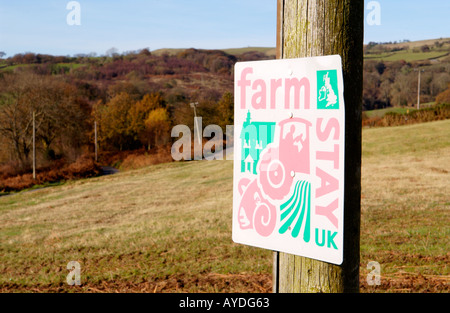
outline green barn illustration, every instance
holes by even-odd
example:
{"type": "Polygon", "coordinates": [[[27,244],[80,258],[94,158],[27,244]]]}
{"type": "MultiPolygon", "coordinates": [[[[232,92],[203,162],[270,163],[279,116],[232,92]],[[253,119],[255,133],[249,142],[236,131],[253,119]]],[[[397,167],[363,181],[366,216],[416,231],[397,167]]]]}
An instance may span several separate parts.
{"type": "Polygon", "coordinates": [[[248,110],[247,118],[243,124],[243,128],[240,135],[241,143],[241,172],[248,172],[257,176],[257,165],[259,161],[261,152],[273,141],[276,122],[257,122],[251,121],[251,114],[248,110]]]}

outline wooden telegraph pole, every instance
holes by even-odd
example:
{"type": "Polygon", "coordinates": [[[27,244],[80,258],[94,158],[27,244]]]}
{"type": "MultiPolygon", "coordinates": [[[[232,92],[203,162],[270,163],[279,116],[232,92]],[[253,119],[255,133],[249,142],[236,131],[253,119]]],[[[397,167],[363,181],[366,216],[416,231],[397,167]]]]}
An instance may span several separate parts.
{"type": "Polygon", "coordinates": [[[33,146],[32,155],[33,161],[32,159],[33,175],[32,173],[34,181],[36,178],[36,137],[36,132],[35,115],[35,111],[33,111],[32,116],[32,125],[33,129],[32,132],[32,144],[33,146]]]}
{"type": "Polygon", "coordinates": [[[360,230],[361,161],[361,127],[362,93],[364,0],[278,0],[277,41],[277,58],[293,58],[319,56],[339,54],[342,59],[344,82],[345,116],[345,169],[344,214],[344,261],[340,266],[284,253],[275,253],[274,260],[274,292],[359,292],[360,230]]]}
{"type": "Polygon", "coordinates": [[[99,161],[98,160],[98,150],[97,129],[97,123],[98,122],[94,121],[94,133],[95,149],[95,162],[99,161]]]}

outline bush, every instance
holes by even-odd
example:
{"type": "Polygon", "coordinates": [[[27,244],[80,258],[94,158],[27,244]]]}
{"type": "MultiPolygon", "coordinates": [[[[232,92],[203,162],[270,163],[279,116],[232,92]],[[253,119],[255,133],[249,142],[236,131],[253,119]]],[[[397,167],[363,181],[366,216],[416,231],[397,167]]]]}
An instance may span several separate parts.
{"type": "Polygon", "coordinates": [[[157,149],[155,153],[150,154],[146,152],[142,153],[137,152],[137,153],[130,154],[126,156],[120,166],[120,170],[125,170],[134,169],[157,164],[164,163],[172,162],[173,160],[171,155],[170,146],[164,146],[157,149]]]}
{"type": "Polygon", "coordinates": [[[420,109],[421,110],[413,110],[408,113],[402,114],[394,112],[390,112],[386,113],[383,117],[378,117],[368,118],[366,114],[363,112],[362,125],[364,127],[374,127],[397,126],[406,125],[448,119],[450,118],[450,104],[441,104],[433,107],[420,109]]]}
{"type": "Polygon", "coordinates": [[[0,165],[0,180],[6,179],[10,177],[16,176],[24,173],[20,166],[19,162],[15,161],[11,161],[13,162],[8,162],[10,163],[0,165]]]}
{"type": "Polygon", "coordinates": [[[436,99],[436,103],[439,104],[450,104],[450,83],[448,86],[448,89],[437,95],[436,99]]]}
{"type": "Polygon", "coordinates": [[[380,126],[380,125],[382,118],[377,116],[369,118],[363,111],[362,123],[362,127],[373,127],[380,126]]]}
{"type": "MultiPolygon", "coordinates": [[[[97,176],[101,173],[101,169],[90,156],[84,155],[77,159],[74,163],[68,164],[64,164],[64,160],[59,160],[52,163],[51,167],[39,169],[36,174],[36,179],[34,180],[31,173],[21,174],[14,176],[7,176],[2,171],[2,177],[0,177],[0,192],[6,192],[19,191],[25,189],[30,188],[36,185],[41,185],[63,181],[82,178],[93,177],[97,176]]],[[[11,164],[1,166],[1,170],[11,168],[11,164]]],[[[13,171],[9,169],[9,173],[13,173],[13,171]]]]}

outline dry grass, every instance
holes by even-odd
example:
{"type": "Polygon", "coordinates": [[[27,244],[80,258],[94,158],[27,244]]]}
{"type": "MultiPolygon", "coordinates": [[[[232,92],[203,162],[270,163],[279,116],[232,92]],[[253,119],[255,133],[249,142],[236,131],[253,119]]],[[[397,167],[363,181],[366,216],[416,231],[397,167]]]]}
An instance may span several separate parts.
{"type": "Polygon", "coordinates": [[[149,154],[147,152],[141,153],[143,152],[137,153],[131,153],[124,157],[123,161],[120,164],[120,170],[126,170],[142,168],[147,166],[170,162],[173,161],[170,151],[170,146],[166,146],[158,149],[155,153],[149,154]]]}
{"type": "MultiPolygon", "coordinates": [[[[194,161],[183,163],[175,162],[122,172],[114,175],[69,182],[63,185],[0,198],[0,292],[62,292],[271,292],[271,251],[234,244],[231,239],[232,185],[232,161],[194,161]],[[67,263],[73,260],[80,262],[82,286],[73,287],[66,285],[67,263]]],[[[449,292],[449,208],[450,120],[392,128],[364,129],[363,136],[361,267],[362,292],[449,292]],[[370,260],[381,263],[382,285],[374,287],[366,285],[367,265],[370,260]]]]}
{"type": "Polygon", "coordinates": [[[450,190],[450,120],[426,124],[378,129],[368,129],[364,131],[362,179],[362,223],[361,246],[362,278],[368,271],[364,266],[371,260],[380,262],[382,271],[382,285],[376,288],[367,286],[362,279],[363,286],[372,291],[381,290],[395,292],[399,291],[432,292],[449,291],[450,254],[449,250],[450,226],[450,202],[449,198],[450,190]]]}
{"type": "Polygon", "coordinates": [[[33,288],[45,290],[70,290],[65,283],[66,265],[71,260],[80,261],[82,268],[83,290],[104,290],[104,285],[125,290],[131,286],[155,286],[157,291],[175,291],[178,285],[172,282],[180,280],[184,281],[182,291],[243,291],[249,283],[237,280],[246,273],[261,274],[263,278],[255,277],[254,282],[263,289],[269,288],[266,283],[270,266],[269,252],[236,245],[231,240],[231,214],[232,162],[228,161],[173,163],[154,166],[139,170],[123,172],[115,175],[69,183],[63,186],[0,198],[1,247],[0,285],[3,290],[29,290],[33,288]]]}

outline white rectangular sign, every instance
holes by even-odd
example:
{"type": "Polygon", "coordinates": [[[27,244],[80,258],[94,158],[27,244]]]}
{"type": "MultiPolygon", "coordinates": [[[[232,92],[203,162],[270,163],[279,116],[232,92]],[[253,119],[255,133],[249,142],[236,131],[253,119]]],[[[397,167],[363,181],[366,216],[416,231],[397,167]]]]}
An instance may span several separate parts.
{"type": "Polygon", "coordinates": [[[233,204],[233,238],[234,242],[307,257],[341,265],[343,257],[344,149],[345,119],[342,67],[340,55],[321,57],[248,62],[238,62],[235,67],[235,133],[233,204]]]}

